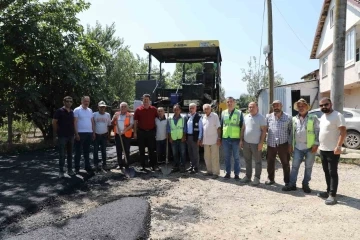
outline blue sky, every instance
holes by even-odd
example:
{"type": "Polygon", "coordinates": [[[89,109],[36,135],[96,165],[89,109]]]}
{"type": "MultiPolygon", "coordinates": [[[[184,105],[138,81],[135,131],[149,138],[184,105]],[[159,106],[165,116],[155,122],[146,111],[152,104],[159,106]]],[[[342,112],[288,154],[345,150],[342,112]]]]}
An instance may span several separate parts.
{"type": "MultiPolygon", "coordinates": [[[[222,68],[222,85],[225,89],[226,95],[238,98],[241,93],[246,93],[246,84],[242,80],[241,68],[247,68],[247,63],[252,55],[259,59],[260,53],[262,18],[264,0],[155,0],[88,0],[92,5],[89,10],[78,15],[83,25],[89,24],[94,26],[97,20],[104,26],[115,22],[117,35],[125,40],[125,44],[130,46],[131,51],[143,57],[148,56],[143,49],[144,43],[171,41],[194,40],[219,40],[223,59],[222,68]]],[[[287,83],[300,81],[302,76],[318,68],[318,60],[310,60],[309,57],[323,0],[273,0],[273,15],[274,61],[275,71],[281,74],[287,83]]],[[[267,16],[265,11],[263,46],[267,43],[267,16]]],[[[164,64],[165,71],[174,72],[174,64],[164,64]]],[[[264,63],[264,56],[261,48],[261,62],[264,63]]]]}

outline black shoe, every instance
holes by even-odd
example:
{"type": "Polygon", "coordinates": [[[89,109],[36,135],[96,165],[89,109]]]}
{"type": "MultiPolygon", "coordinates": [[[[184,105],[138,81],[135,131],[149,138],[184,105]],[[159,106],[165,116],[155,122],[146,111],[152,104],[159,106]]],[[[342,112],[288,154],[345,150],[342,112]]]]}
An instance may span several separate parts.
{"type": "Polygon", "coordinates": [[[235,175],[234,178],[236,180],[240,180],[240,179],[239,175],[235,175]]]}
{"type": "Polygon", "coordinates": [[[191,167],[185,170],[188,172],[191,172],[195,170],[193,169],[195,168],[191,167]]]}
{"type": "Polygon", "coordinates": [[[311,189],[310,189],[309,185],[303,185],[302,188],[305,193],[311,193],[311,189]]]}
{"type": "Polygon", "coordinates": [[[117,165],[116,170],[122,170],[123,168],[123,166],[118,166],[117,165]]]}
{"type": "Polygon", "coordinates": [[[275,181],[269,180],[268,179],[265,183],[265,185],[271,185],[275,184],[275,181]]]}
{"type": "Polygon", "coordinates": [[[316,196],[323,198],[328,198],[329,197],[329,193],[327,192],[321,192],[316,194],[318,195],[316,196]]]}
{"type": "Polygon", "coordinates": [[[198,168],[194,168],[194,172],[197,173],[199,172],[198,168]]]}
{"type": "Polygon", "coordinates": [[[296,186],[286,185],[282,188],[282,191],[296,191],[297,190],[296,186]]]}
{"type": "Polygon", "coordinates": [[[230,174],[226,174],[224,177],[224,178],[229,179],[230,179],[230,174]]]}
{"type": "Polygon", "coordinates": [[[153,169],[151,170],[156,171],[160,171],[160,168],[156,166],[155,166],[151,168],[153,169]]]}
{"type": "Polygon", "coordinates": [[[76,175],[80,174],[80,170],[78,169],[76,169],[75,172],[75,174],[78,174],[76,175]]]}
{"type": "Polygon", "coordinates": [[[173,173],[178,172],[181,170],[177,167],[173,167],[175,168],[172,168],[171,172],[173,173]]]}

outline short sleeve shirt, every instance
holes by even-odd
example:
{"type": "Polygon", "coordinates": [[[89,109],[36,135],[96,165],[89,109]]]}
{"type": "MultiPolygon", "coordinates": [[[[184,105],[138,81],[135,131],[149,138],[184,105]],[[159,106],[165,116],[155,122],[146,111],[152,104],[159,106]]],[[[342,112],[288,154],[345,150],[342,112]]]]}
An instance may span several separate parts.
{"type": "Polygon", "coordinates": [[[266,118],[262,115],[258,113],[257,114],[253,116],[249,114],[244,117],[245,129],[244,136],[244,140],[248,143],[255,144],[259,144],[262,131],[261,132],[261,127],[267,126],[266,118]]]}
{"type": "Polygon", "coordinates": [[[55,113],[53,118],[57,120],[57,124],[58,128],[57,129],[57,133],[58,137],[73,137],[74,135],[74,115],[73,110],[70,110],[69,112],[63,107],[61,108],[59,108],[55,113]]]}
{"type": "Polygon", "coordinates": [[[74,117],[78,119],[77,124],[78,132],[81,133],[91,133],[93,132],[92,128],[92,124],[93,112],[90,108],[86,108],[86,109],[81,106],[80,106],[74,109],[74,117]]]}
{"type": "Polygon", "coordinates": [[[340,112],[334,111],[332,113],[328,114],[323,114],[320,119],[320,123],[319,142],[320,142],[319,149],[323,151],[333,151],[337,146],[338,139],[340,135],[339,127],[346,126],[345,118],[344,117],[340,112]]]}
{"type": "Polygon", "coordinates": [[[150,105],[148,109],[144,108],[144,106],[139,106],[135,111],[134,116],[134,120],[138,121],[138,128],[144,130],[152,130],[156,128],[155,120],[158,116],[156,107],[151,106],[150,105]]]}
{"type": "Polygon", "coordinates": [[[92,115],[94,116],[95,128],[95,133],[98,134],[104,134],[108,132],[108,128],[111,124],[111,121],[110,114],[106,112],[103,114],[98,113],[100,112],[96,112],[92,115]]]}

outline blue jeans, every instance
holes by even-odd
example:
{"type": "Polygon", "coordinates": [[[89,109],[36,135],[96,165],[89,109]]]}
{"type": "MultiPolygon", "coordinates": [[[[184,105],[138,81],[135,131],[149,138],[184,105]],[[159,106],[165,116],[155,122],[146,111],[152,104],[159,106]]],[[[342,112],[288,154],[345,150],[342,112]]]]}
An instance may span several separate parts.
{"type": "Polygon", "coordinates": [[[239,175],[240,173],[240,150],[239,145],[240,139],[236,139],[224,138],[222,140],[223,153],[225,158],[226,172],[226,174],[230,174],[231,172],[231,155],[233,156],[234,160],[234,173],[235,175],[239,175]]]}
{"type": "Polygon", "coordinates": [[[186,152],[186,147],[185,142],[182,142],[181,139],[179,140],[172,141],[172,145],[171,143],[173,155],[174,161],[174,167],[176,167],[185,166],[186,152]]]}
{"type": "Polygon", "coordinates": [[[311,153],[311,148],[303,150],[300,150],[296,148],[294,148],[293,158],[292,167],[290,175],[290,185],[292,186],[296,186],[296,183],[299,169],[300,165],[304,158],[305,158],[305,169],[304,178],[302,182],[302,185],[308,185],[311,178],[312,170],[315,159],[315,153],[311,153]]]}

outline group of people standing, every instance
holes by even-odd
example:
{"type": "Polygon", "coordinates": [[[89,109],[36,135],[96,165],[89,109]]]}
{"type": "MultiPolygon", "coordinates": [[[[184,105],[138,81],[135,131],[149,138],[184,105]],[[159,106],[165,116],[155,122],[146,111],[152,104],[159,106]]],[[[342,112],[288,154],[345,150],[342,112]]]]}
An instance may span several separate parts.
{"type": "Polygon", "coordinates": [[[262,153],[265,141],[267,145],[267,169],[268,177],[265,185],[271,185],[275,183],[275,170],[276,156],[279,156],[283,169],[285,185],[282,190],[287,191],[296,190],[297,176],[301,162],[305,160],[305,174],[302,183],[302,188],[305,193],[311,193],[309,185],[316,152],[320,149],[320,153],[327,186],[326,191],[317,195],[326,199],[325,203],[331,205],[336,203],[336,197],[338,182],[338,175],[337,171],[342,145],[346,135],[345,121],[342,114],[332,109],[332,104],[329,98],[321,98],[320,105],[323,116],[319,119],[314,115],[308,113],[310,107],[305,100],[301,99],[294,104],[294,108],[299,114],[293,117],[282,111],[282,104],[278,99],[272,103],[273,112],[265,116],[260,115],[257,102],[248,103],[248,114],[244,116],[242,112],[235,108],[235,99],[231,97],[226,98],[227,109],[221,112],[221,117],[211,110],[209,103],[202,106],[204,114],[199,114],[195,103],[189,104],[189,114],[181,115],[181,105],[173,105],[173,117],[166,118],[165,111],[163,107],[156,108],[150,105],[150,95],[144,93],[142,105],[136,109],[134,114],[129,113],[128,104],[123,101],[120,105],[120,111],[115,113],[112,120],[109,114],[105,112],[106,104],[102,101],[98,103],[99,111],[94,113],[88,107],[91,99],[87,96],[82,98],[81,106],[71,110],[72,97],[64,97],[64,106],[56,111],[53,121],[54,131],[57,133],[60,153],[60,177],[64,177],[65,153],[67,148],[67,166],[69,175],[79,174],[80,168],[80,157],[82,148],[85,161],[85,169],[88,173],[93,171],[89,160],[90,143],[94,140],[94,163],[95,169],[100,170],[97,147],[101,146],[102,158],[102,168],[106,167],[106,144],[112,130],[114,131],[118,163],[118,169],[129,168],[127,161],[123,162],[123,152],[129,160],[131,138],[137,139],[140,153],[142,171],[149,165],[153,171],[159,170],[158,164],[165,161],[167,157],[167,146],[171,147],[174,162],[172,172],[189,172],[195,174],[199,172],[199,146],[203,147],[206,170],[205,175],[218,178],[220,174],[220,146],[222,146],[223,155],[225,163],[225,178],[231,178],[232,162],[234,158],[233,168],[234,178],[244,183],[259,185],[262,171],[262,153]],[[246,175],[240,180],[240,148],[246,163],[246,175]],[[75,174],[72,170],[72,145],[75,145],[75,174]],[[187,156],[190,160],[190,168],[185,168],[187,156]],[[252,167],[253,160],[255,164],[255,173],[252,181],[253,172],[252,167]],[[145,153],[146,146],[148,151],[148,164],[145,153]],[[293,155],[292,167],[290,172],[290,159],[293,155]]]}

